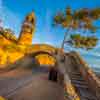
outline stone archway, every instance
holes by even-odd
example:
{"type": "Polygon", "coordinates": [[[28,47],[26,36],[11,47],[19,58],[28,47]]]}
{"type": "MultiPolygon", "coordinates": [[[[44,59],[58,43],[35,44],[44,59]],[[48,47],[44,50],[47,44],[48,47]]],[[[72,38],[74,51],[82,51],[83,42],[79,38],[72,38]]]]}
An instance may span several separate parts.
{"type": "Polygon", "coordinates": [[[56,60],[52,53],[44,51],[37,51],[39,52],[31,53],[29,55],[37,60],[40,64],[40,66],[44,66],[42,65],[47,66],[54,66],[56,62],[56,60]]]}
{"type": "Polygon", "coordinates": [[[39,52],[31,53],[30,56],[36,59],[40,64],[40,66],[43,65],[42,67],[43,69],[43,66],[46,67],[44,66],[45,64],[49,72],[48,75],[48,80],[52,80],[51,81],[57,82],[58,77],[57,79],[58,75],[58,71],[56,65],[56,60],[53,54],[49,52],[43,51],[37,51],[39,52]],[[52,62],[47,63],[47,59],[49,60],[52,62]],[[43,62],[42,63],[40,62],[43,58],[43,62]],[[46,59],[46,57],[47,57],[47,58],[46,59]],[[51,60],[52,60],[53,61],[51,61],[51,60]]]}

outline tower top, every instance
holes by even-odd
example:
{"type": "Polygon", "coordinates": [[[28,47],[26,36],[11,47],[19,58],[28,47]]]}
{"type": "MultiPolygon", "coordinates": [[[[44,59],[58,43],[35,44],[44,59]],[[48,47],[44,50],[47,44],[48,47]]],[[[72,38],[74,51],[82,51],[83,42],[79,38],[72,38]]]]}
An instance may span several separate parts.
{"type": "Polygon", "coordinates": [[[34,12],[32,12],[28,14],[25,18],[24,22],[23,22],[20,34],[18,41],[19,44],[30,45],[32,44],[32,41],[33,33],[35,29],[35,16],[34,12]]]}
{"type": "Polygon", "coordinates": [[[27,20],[29,22],[34,23],[35,21],[35,15],[33,11],[27,15],[25,20],[27,20]]]}

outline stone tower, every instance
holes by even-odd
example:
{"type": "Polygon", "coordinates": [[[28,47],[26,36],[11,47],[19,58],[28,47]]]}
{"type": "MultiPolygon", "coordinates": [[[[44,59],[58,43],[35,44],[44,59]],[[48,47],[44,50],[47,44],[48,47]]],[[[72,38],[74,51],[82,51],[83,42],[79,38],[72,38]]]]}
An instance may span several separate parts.
{"type": "Polygon", "coordinates": [[[31,45],[32,43],[32,41],[33,33],[35,29],[35,16],[33,11],[32,13],[28,14],[25,19],[23,23],[22,27],[18,41],[19,44],[26,45],[31,45]]]}

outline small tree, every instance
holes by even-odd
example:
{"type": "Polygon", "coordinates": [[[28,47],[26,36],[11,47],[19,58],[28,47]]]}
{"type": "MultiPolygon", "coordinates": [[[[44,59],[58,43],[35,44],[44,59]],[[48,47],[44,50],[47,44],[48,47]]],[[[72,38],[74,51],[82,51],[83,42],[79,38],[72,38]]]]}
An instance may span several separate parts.
{"type": "Polygon", "coordinates": [[[14,40],[17,40],[14,32],[10,29],[4,29],[4,34],[6,37],[6,38],[14,40]]]}
{"type": "Polygon", "coordinates": [[[93,33],[96,33],[96,30],[100,27],[95,26],[93,23],[94,21],[99,19],[100,17],[100,8],[90,9],[85,9],[85,8],[75,11],[71,11],[73,10],[69,7],[67,8],[65,13],[60,12],[55,15],[54,18],[54,24],[57,25],[61,25],[62,27],[67,29],[67,33],[66,31],[63,42],[61,47],[64,48],[64,44],[67,43],[68,43],[73,46],[79,48],[91,49],[96,46],[97,42],[98,42],[98,38],[93,33]],[[70,39],[66,41],[66,38],[68,34],[69,36],[69,31],[71,30],[75,31],[73,30],[78,30],[80,29],[85,30],[80,33],[81,34],[77,33],[79,34],[74,34],[70,35],[70,39]],[[87,33],[88,34],[93,34],[92,36],[85,35],[87,36],[81,35],[83,34],[82,33],[85,34],[87,33]],[[87,31],[88,29],[88,32],[87,31]]]}

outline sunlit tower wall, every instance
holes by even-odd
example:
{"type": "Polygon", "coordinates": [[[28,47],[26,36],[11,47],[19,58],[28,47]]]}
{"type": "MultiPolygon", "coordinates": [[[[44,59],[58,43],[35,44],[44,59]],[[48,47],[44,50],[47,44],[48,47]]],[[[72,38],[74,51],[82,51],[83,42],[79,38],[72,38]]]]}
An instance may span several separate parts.
{"type": "Polygon", "coordinates": [[[22,26],[20,34],[18,41],[19,44],[26,45],[31,45],[32,43],[33,34],[35,30],[35,16],[33,11],[32,13],[28,14],[25,19],[22,26]]]}

